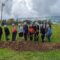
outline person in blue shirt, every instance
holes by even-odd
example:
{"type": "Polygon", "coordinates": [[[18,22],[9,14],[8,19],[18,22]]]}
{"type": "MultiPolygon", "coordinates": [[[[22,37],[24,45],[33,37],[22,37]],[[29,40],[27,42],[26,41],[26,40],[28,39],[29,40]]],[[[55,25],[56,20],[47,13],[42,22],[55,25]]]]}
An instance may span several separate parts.
{"type": "Polygon", "coordinates": [[[49,42],[51,41],[50,38],[51,40],[52,31],[49,25],[48,23],[47,28],[46,36],[49,42]]]}
{"type": "Polygon", "coordinates": [[[28,26],[26,22],[25,21],[23,28],[23,30],[24,40],[27,41],[28,33],[28,26]]]}

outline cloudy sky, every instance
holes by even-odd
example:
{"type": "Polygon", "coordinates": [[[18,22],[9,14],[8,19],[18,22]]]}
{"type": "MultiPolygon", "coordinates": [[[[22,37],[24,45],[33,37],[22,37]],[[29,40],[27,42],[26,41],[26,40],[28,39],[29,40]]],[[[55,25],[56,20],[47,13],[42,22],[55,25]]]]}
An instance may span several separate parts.
{"type": "Polygon", "coordinates": [[[5,5],[3,11],[3,19],[14,18],[27,17],[38,17],[51,16],[60,16],[60,0],[0,0],[0,17],[1,15],[1,4],[2,2],[6,4],[5,5]]]}

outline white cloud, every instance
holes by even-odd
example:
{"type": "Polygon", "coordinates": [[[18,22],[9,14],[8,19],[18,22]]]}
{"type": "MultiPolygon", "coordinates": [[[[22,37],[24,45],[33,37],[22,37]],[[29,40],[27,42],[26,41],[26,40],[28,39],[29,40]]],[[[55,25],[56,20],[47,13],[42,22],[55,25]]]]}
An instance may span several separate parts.
{"type": "Polygon", "coordinates": [[[16,0],[18,1],[13,0],[12,13],[11,11],[12,15],[14,15],[18,17],[26,17],[33,16],[37,16],[37,12],[32,9],[33,6],[31,5],[33,5],[32,0],[16,0]]]}
{"type": "Polygon", "coordinates": [[[52,15],[58,15],[59,17],[60,13],[60,0],[59,0],[52,6],[51,6],[50,10],[52,15]]]}
{"type": "MultiPolygon", "coordinates": [[[[46,16],[59,15],[60,15],[60,0],[7,0],[9,1],[5,0],[0,0],[0,12],[1,12],[1,3],[4,2],[6,3],[5,8],[4,6],[3,18],[7,18],[12,17],[16,18],[19,17],[17,18],[24,17],[30,17],[43,16],[41,17],[46,16]]],[[[1,14],[1,13],[0,13],[0,14],[1,14]]]]}

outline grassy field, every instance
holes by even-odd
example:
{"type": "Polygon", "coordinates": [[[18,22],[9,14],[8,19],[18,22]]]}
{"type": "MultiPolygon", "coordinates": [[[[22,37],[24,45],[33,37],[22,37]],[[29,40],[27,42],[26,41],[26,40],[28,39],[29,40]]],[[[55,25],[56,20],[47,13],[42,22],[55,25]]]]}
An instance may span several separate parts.
{"type": "MultiPolygon", "coordinates": [[[[44,52],[39,51],[41,52],[38,51],[27,51],[19,52],[7,49],[0,49],[0,60],[60,60],[60,50],[55,50],[44,52]]],[[[51,42],[60,42],[60,25],[54,25],[52,26],[53,34],[51,40],[51,42]]],[[[2,40],[5,41],[5,36],[3,32],[2,40]]],[[[11,33],[11,26],[8,26],[8,27],[10,31],[10,33],[11,33]]],[[[11,40],[11,34],[10,34],[9,39],[10,37],[10,42],[11,40]]],[[[19,40],[18,34],[17,36],[17,40],[19,40]]]]}
{"type": "MultiPolygon", "coordinates": [[[[52,33],[51,42],[60,42],[60,25],[58,24],[56,25],[52,25],[52,33]]],[[[8,27],[10,31],[10,36],[9,37],[11,42],[12,33],[11,35],[11,26],[8,26],[8,27]]],[[[5,41],[5,36],[3,31],[3,33],[2,40],[5,41]]],[[[18,33],[17,36],[16,40],[20,40],[18,36],[18,33]]],[[[39,40],[41,43],[41,38],[39,40]]],[[[3,28],[4,28],[4,27],[3,26],[3,28]]]]}
{"type": "Polygon", "coordinates": [[[57,25],[53,25],[53,29],[51,30],[53,30],[53,34],[51,39],[53,43],[54,42],[60,42],[60,25],[59,24],[57,25]]]}
{"type": "Polygon", "coordinates": [[[0,49],[0,60],[60,60],[60,51],[58,50],[51,51],[45,52],[41,52],[33,51],[35,52],[31,51],[26,51],[28,52],[24,51],[22,52],[13,51],[6,49],[0,49]]]}

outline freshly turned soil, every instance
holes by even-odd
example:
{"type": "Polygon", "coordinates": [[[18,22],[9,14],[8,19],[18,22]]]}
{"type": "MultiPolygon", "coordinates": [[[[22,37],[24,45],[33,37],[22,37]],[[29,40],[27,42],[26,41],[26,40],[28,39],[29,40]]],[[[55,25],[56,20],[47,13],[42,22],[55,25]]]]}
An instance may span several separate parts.
{"type": "Polygon", "coordinates": [[[49,42],[51,43],[47,42],[43,43],[41,41],[40,43],[36,42],[28,41],[21,41],[17,42],[17,41],[8,42],[4,42],[0,41],[0,48],[7,48],[18,51],[46,51],[51,50],[60,49],[60,43],[55,43],[49,42]]]}

